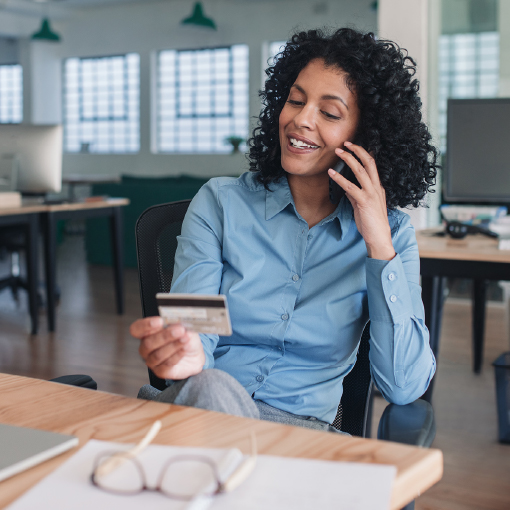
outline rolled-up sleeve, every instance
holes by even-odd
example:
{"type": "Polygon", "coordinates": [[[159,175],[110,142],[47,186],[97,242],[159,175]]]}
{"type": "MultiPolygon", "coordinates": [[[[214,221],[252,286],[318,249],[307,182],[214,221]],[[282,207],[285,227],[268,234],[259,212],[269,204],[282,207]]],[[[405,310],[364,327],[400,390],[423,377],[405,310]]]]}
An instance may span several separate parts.
{"type": "MultiPolygon", "coordinates": [[[[175,263],[172,284],[170,292],[175,293],[219,294],[223,269],[222,256],[223,212],[218,199],[218,187],[214,180],[205,184],[191,202],[182,225],[181,235],[177,237],[178,245],[175,256],[175,263]]],[[[214,364],[213,353],[219,340],[218,335],[208,335],[200,334],[206,358],[205,368],[212,368],[214,364]]]]}
{"type": "Polygon", "coordinates": [[[429,333],[424,322],[424,310],[419,282],[419,255],[415,234],[408,215],[404,215],[393,237],[393,244],[397,255],[390,261],[385,261],[367,258],[366,265],[367,290],[370,321],[370,357],[372,376],[378,388],[387,401],[402,405],[412,402],[424,394],[436,370],[435,360],[429,344],[429,333]]]}

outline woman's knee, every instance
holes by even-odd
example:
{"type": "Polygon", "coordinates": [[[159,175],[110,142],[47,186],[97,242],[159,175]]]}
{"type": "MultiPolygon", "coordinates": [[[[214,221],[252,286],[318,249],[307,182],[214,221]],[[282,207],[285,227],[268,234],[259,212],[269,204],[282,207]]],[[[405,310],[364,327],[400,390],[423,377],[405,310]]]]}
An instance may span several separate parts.
{"type": "Polygon", "coordinates": [[[259,418],[259,413],[257,408],[251,397],[240,383],[233,377],[229,374],[221,370],[215,369],[207,369],[194,376],[190,377],[182,388],[174,403],[181,405],[187,405],[204,409],[212,410],[245,417],[255,418],[259,418]]]}

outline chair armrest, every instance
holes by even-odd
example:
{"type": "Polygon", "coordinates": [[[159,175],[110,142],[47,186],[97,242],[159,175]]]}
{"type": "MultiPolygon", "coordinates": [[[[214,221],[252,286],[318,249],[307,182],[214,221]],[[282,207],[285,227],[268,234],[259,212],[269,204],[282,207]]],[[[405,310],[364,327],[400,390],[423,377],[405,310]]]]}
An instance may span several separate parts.
{"type": "Polygon", "coordinates": [[[70,385],[97,390],[97,384],[90,376],[86,375],[66,375],[49,380],[53,382],[70,385]]]}
{"type": "Polygon", "coordinates": [[[386,440],[423,447],[429,447],[435,437],[436,429],[434,414],[432,406],[424,400],[419,399],[414,402],[403,406],[391,404],[386,407],[381,418],[378,429],[378,439],[386,440]]]}

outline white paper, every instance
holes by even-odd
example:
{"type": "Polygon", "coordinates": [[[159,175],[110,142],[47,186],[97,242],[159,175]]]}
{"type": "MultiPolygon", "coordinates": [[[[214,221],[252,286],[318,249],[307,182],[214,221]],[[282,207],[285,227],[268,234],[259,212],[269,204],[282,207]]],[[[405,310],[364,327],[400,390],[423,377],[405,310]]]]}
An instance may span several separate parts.
{"type": "MultiPolygon", "coordinates": [[[[126,510],[143,508],[173,510],[200,510],[208,508],[212,510],[273,510],[327,508],[354,510],[389,510],[392,487],[396,471],[394,466],[287,458],[259,455],[256,466],[248,479],[232,492],[195,501],[191,503],[172,500],[159,493],[146,491],[136,495],[126,496],[110,494],[93,486],[90,479],[94,461],[99,453],[111,450],[127,449],[130,445],[91,440],[81,450],[12,504],[9,510],[32,510],[36,508],[49,508],[56,510],[82,509],[87,510],[110,510],[117,507],[126,510]]],[[[186,454],[207,455],[218,463],[221,472],[226,473],[234,469],[241,458],[232,454],[237,450],[202,449],[155,445],[150,445],[138,458],[146,470],[148,486],[153,486],[164,463],[172,456],[186,454]]]]}
{"type": "Polygon", "coordinates": [[[391,494],[396,471],[394,466],[287,458],[268,456],[259,456],[255,470],[248,480],[231,493],[217,496],[211,506],[211,510],[309,510],[330,508],[337,510],[389,510],[391,494]]]}

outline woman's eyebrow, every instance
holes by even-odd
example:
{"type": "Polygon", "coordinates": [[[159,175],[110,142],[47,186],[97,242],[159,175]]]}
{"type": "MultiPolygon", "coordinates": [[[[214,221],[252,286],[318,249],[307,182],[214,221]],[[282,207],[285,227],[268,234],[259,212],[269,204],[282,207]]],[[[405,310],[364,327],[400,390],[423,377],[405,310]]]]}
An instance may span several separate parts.
{"type": "Polygon", "coordinates": [[[321,99],[326,100],[337,100],[343,103],[346,108],[349,109],[349,108],[346,102],[339,96],[329,95],[325,95],[321,97],[321,99]]]}
{"type": "MultiPolygon", "coordinates": [[[[349,111],[349,108],[345,100],[339,96],[331,95],[324,95],[320,98],[323,100],[337,100],[344,104],[344,105],[349,111]]],[[[306,93],[302,87],[297,84],[294,84],[291,86],[297,89],[302,93],[306,95],[306,93]]]]}

